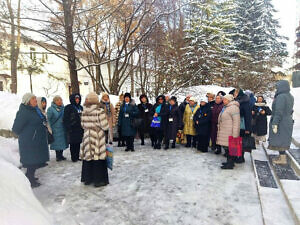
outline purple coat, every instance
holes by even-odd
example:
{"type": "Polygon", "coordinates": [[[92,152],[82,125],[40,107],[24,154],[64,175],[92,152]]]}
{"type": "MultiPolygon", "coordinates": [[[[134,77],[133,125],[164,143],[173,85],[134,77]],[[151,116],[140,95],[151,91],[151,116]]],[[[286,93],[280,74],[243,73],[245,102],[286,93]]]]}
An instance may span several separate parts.
{"type": "Polygon", "coordinates": [[[218,127],[218,119],[219,115],[223,108],[223,103],[219,104],[215,103],[212,108],[211,126],[210,133],[212,144],[212,146],[215,146],[216,144],[217,135],[218,127]]]}

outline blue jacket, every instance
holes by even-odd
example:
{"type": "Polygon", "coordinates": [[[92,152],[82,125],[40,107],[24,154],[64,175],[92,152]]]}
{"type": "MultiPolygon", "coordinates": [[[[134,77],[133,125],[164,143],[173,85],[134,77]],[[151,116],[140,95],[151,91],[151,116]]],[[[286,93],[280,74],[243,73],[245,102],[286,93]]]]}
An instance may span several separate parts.
{"type": "Polygon", "coordinates": [[[66,132],[63,121],[64,111],[64,106],[58,107],[55,103],[51,103],[51,107],[48,108],[47,113],[48,121],[52,130],[54,138],[54,142],[50,145],[50,149],[53,150],[64,150],[68,147],[66,135],[66,132]]]}
{"type": "Polygon", "coordinates": [[[47,138],[47,130],[43,123],[42,119],[38,114],[35,108],[27,105],[21,104],[15,118],[14,123],[12,129],[14,133],[18,135],[19,149],[20,157],[20,161],[24,167],[31,166],[37,166],[43,164],[49,160],[49,154],[47,138]]]}

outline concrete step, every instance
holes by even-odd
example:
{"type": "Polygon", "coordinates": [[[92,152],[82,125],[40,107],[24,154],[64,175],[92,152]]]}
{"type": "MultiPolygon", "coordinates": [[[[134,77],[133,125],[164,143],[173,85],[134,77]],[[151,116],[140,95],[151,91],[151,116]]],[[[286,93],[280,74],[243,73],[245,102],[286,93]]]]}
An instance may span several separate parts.
{"type": "Polygon", "coordinates": [[[299,156],[293,151],[287,151],[288,161],[288,165],[277,165],[272,163],[273,158],[278,156],[279,152],[268,150],[263,144],[262,146],[264,151],[271,167],[275,178],[278,184],[280,189],[281,189],[292,216],[295,224],[300,224],[300,177],[299,175],[300,169],[298,161],[296,161],[300,159],[300,154],[298,159],[292,155],[299,156]]]}
{"type": "Polygon", "coordinates": [[[288,204],[286,200],[283,192],[271,166],[268,158],[265,152],[261,146],[254,150],[251,155],[254,171],[256,176],[257,186],[258,191],[261,204],[261,208],[265,225],[291,225],[295,224],[294,219],[288,204]]]}

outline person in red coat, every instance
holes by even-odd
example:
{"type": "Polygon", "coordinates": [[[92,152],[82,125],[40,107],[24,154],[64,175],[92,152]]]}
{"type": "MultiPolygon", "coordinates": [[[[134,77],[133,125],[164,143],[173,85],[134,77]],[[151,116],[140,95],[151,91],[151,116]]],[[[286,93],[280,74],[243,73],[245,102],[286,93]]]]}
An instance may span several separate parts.
{"type": "Polygon", "coordinates": [[[223,97],[222,95],[218,95],[217,97],[216,95],[215,103],[212,107],[211,127],[210,132],[210,136],[212,144],[212,149],[215,153],[216,154],[220,154],[221,152],[221,146],[216,144],[217,135],[218,127],[218,119],[219,115],[223,108],[224,107],[222,97],[223,97]]]}

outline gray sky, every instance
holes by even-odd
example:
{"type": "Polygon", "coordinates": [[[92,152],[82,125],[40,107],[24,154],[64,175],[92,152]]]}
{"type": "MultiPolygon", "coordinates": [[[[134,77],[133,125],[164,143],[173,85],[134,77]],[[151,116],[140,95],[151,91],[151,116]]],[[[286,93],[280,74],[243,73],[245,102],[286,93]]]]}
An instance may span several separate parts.
{"type": "Polygon", "coordinates": [[[295,51],[295,47],[294,43],[296,39],[296,37],[295,30],[299,23],[300,15],[300,0],[273,0],[273,3],[275,8],[278,12],[276,16],[279,20],[281,26],[280,32],[281,34],[286,36],[289,38],[288,45],[289,57],[288,62],[284,64],[284,69],[286,69],[292,66],[294,61],[292,57],[294,55],[295,51]]]}

